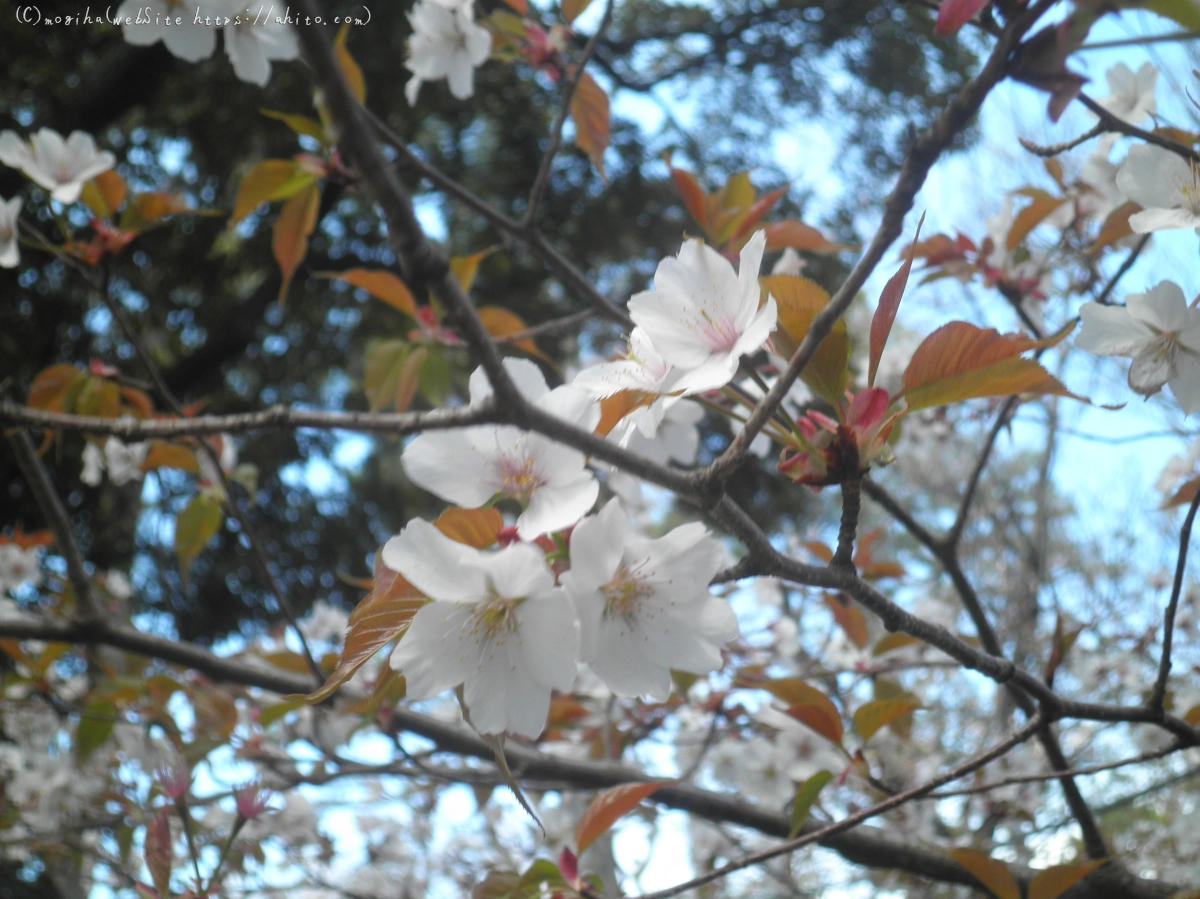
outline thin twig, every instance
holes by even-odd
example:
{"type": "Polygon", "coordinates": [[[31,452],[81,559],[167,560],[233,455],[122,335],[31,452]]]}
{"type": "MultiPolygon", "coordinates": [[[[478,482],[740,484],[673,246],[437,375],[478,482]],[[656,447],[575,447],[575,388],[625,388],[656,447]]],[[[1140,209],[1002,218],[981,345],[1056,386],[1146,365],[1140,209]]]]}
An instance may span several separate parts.
{"type": "Polygon", "coordinates": [[[1081,93],[1076,96],[1082,104],[1100,119],[1100,123],[1110,132],[1115,132],[1134,137],[1172,152],[1194,162],[1200,162],[1200,154],[1179,142],[1155,133],[1137,127],[1119,118],[1085,94],[1081,93]]]}
{"type": "Polygon", "coordinates": [[[1193,524],[1200,504],[1200,489],[1192,500],[1180,532],[1178,555],[1171,595],[1164,616],[1164,629],[1160,662],[1156,679],[1147,702],[1151,708],[1163,709],[1168,680],[1172,664],[1171,659],[1175,620],[1186,571],[1188,553],[1193,524]]]}
{"type": "Polygon", "coordinates": [[[27,431],[19,430],[8,433],[8,437],[20,468],[33,493],[34,497],[56,538],[59,550],[67,564],[68,578],[75,593],[76,605],[75,619],[81,624],[90,624],[100,619],[101,609],[91,589],[91,582],[67,512],[52,484],[27,431]]]}
{"type": "Polygon", "coordinates": [[[1019,396],[1013,395],[1005,400],[990,431],[970,476],[954,521],[942,541],[947,548],[954,549],[959,543],[978,487],[996,441],[1002,431],[1008,423],[1011,415],[1019,400],[1019,396]]]}
{"type": "Polygon", "coordinates": [[[1133,247],[1122,264],[1114,274],[1094,301],[1099,304],[1105,305],[1109,304],[1109,297],[1113,290],[1124,275],[1128,272],[1151,239],[1152,234],[1148,233],[1141,237],[1137,244],[1133,247]]]}
{"type": "Polygon", "coordinates": [[[561,146],[563,128],[576,92],[586,67],[611,20],[615,0],[606,0],[605,8],[600,24],[586,44],[578,61],[573,69],[569,68],[562,82],[562,93],[556,117],[551,129],[550,138],[528,197],[526,210],[522,222],[522,228],[530,228],[535,224],[554,160],[561,146]]]}
{"type": "Polygon", "coordinates": [[[1076,138],[1062,143],[1045,146],[1041,146],[1023,138],[1018,138],[1019,142],[1027,151],[1042,157],[1053,157],[1068,151],[1104,133],[1106,129],[1103,123],[1099,123],[1090,130],[1076,138]]]}

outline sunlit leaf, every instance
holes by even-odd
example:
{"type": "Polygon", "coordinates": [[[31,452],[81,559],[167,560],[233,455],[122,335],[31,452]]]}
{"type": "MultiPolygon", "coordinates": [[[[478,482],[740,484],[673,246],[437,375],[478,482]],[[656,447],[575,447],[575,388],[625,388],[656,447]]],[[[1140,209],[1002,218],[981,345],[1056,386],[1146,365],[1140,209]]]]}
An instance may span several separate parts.
{"type": "Polygon", "coordinates": [[[452,257],[449,261],[450,270],[464,293],[470,292],[478,273],[480,262],[500,247],[494,246],[470,255],[452,257]]]}
{"type": "MultiPolygon", "coordinates": [[[[508,310],[495,306],[483,306],[476,311],[484,328],[492,337],[504,338],[527,331],[528,327],[520,317],[508,310]]],[[[526,337],[512,341],[511,345],[529,354],[550,361],[538,348],[531,337],[526,337]]]]}
{"type": "Polygon", "coordinates": [[[879,363],[895,319],[909,276],[916,247],[924,220],[923,213],[917,227],[912,246],[899,270],[888,281],[881,293],[877,308],[872,318],[869,335],[869,359],[868,386],[874,386],[879,363]]]}
{"type": "Polygon", "coordinates": [[[220,528],[223,518],[222,506],[218,500],[204,493],[197,493],[176,519],[174,541],[175,552],[185,577],[193,560],[203,549],[220,528]]]}
{"type": "Polygon", "coordinates": [[[368,400],[369,409],[373,412],[381,410],[394,403],[401,380],[405,372],[405,365],[412,351],[412,345],[401,339],[375,341],[369,343],[365,354],[363,387],[368,400]]]}
{"type": "Polygon", "coordinates": [[[1075,864],[1054,866],[1038,872],[1029,885],[1028,899],[1057,899],[1069,888],[1095,870],[1107,863],[1107,858],[1080,862],[1075,864]]]}
{"type": "Polygon", "coordinates": [[[1063,204],[1068,201],[1063,197],[1056,197],[1043,190],[1037,189],[1026,189],[1023,193],[1031,198],[1031,203],[1021,209],[1014,219],[1006,239],[1006,248],[1010,251],[1017,247],[1032,230],[1063,204]]]}
{"type": "Polygon", "coordinates": [[[815,802],[823,788],[832,780],[833,774],[827,770],[820,770],[797,786],[790,814],[790,827],[788,839],[795,839],[799,834],[815,802]]]}
{"type": "Polygon", "coordinates": [[[884,636],[875,644],[872,650],[873,655],[878,656],[920,642],[918,639],[907,634],[896,632],[884,636]]]}
{"type": "Polygon", "coordinates": [[[608,96],[588,73],[584,72],[580,78],[570,105],[571,118],[575,126],[575,143],[588,157],[603,179],[605,175],[603,156],[610,142],[610,113],[608,96]]]}
{"type": "Polygon", "coordinates": [[[1140,211],[1142,207],[1133,201],[1127,201],[1111,211],[1105,219],[1097,236],[1090,249],[1093,253],[1129,236],[1133,233],[1129,220],[1132,215],[1140,211]]]}
{"type": "Polygon", "coordinates": [[[1021,899],[1021,893],[1018,884],[1006,865],[999,861],[993,859],[981,851],[968,848],[951,849],[948,855],[969,872],[998,899],[1021,899]]]}
{"type": "Polygon", "coordinates": [[[622,390],[600,401],[601,414],[600,419],[595,429],[595,433],[602,436],[607,436],[616,425],[626,416],[637,409],[651,404],[655,400],[655,395],[636,390],[622,390]]]}
{"type": "Polygon", "coordinates": [[[405,628],[425,601],[423,595],[397,573],[388,568],[382,563],[381,554],[377,551],[374,566],[374,588],[359,604],[349,616],[346,636],[337,667],[323,686],[307,696],[298,694],[284,697],[288,701],[310,704],[322,701],[332,695],[353,676],[356,671],[405,628]]]}
{"type": "Polygon", "coordinates": [[[592,0],[562,0],[562,14],[564,21],[568,24],[572,24],[578,16],[584,12],[590,4],[592,0]]]}
{"type": "Polygon", "coordinates": [[[91,211],[95,218],[103,220],[114,214],[125,198],[126,192],[125,182],[116,171],[111,169],[98,175],[84,184],[79,198],[91,211]]]}
{"type": "Polygon", "coordinates": [[[874,700],[866,703],[857,709],[853,717],[854,728],[864,742],[868,741],[876,732],[900,718],[920,708],[921,704],[914,699],[889,699],[885,700],[874,700]]]}
{"type": "Polygon", "coordinates": [[[411,292],[401,279],[388,270],[356,268],[341,272],[325,272],[315,273],[315,277],[340,280],[362,289],[375,298],[412,317],[416,316],[416,304],[411,292]]]}
{"type": "Polygon", "coordinates": [[[587,847],[606,831],[620,818],[635,808],[644,800],[663,787],[673,783],[670,779],[648,782],[625,784],[607,789],[592,800],[577,825],[575,833],[577,852],[581,854],[587,847]]]}
{"type": "Polygon", "coordinates": [[[361,69],[348,50],[346,43],[350,24],[346,23],[340,29],[334,43],[334,51],[337,62],[351,93],[360,104],[364,103],[366,90],[364,77],[361,69]]]}
{"type": "Polygon", "coordinates": [[[290,198],[315,182],[316,178],[312,174],[301,170],[293,160],[270,159],[257,164],[241,181],[229,223],[231,227],[253,212],[261,203],[290,198]]]}
{"type": "Polygon", "coordinates": [[[282,272],[282,280],[278,296],[279,302],[283,304],[295,272],[307,253],[309,237],[316,225],[320,199],[320,190],[316,184],[311,184],[285,202],[273,229],[272,250],[282,272]]]}
{"type": "Polygon", "coordinates": [[[307,116],[296,114],[290,114],[260,107],[259,112],[266,117],[280,121],[298,135],[311,137],[324,144],[329,141],[324,126],[319,122],[307,116]]]}
{"type": "Polygon", "coordinates": [[[196,474],[200,473],[200,467],[194,452],[187,447],[177,444],[157,440],[152,442],[142,463],[141,470],[146,471],[152,471],[161,468],[171,468],[196,474]]]}
{"type": "Polygon", "coordinates": [[[910,411],[983,397],[1002,396],[1025,393],[1057,395],[1080,399],[1035,361],[1023,358],[1019,354],[1035,349],[1054,345],[1069,333],[1070,327],[1046,340],[1038,341],[1021,334],[1002,334],[992,329],[984,329],[965,322],[952,322],[940,328],[924,340],[915,352],[903,376],[903,395],[910,411]]]}
{"type": "Polygon", "coordinates": [[[479,549],[484,549],[496,543],[504,525],[502,516],[499,511],[493,508],[467,509],[452,507],[443,511],[433,523],[436,528],[452,540],[479,549]]]}
{"type": "MultiPolygon", "coordinates": [[[[777,349],[784,357],[790,357],[802,341],[817,314],[829,304],[829,294],[815,282],[797,276],[776,275],[762,278],[761,283],[776,301],[778,312],[778,324],[774,338],[777,349]]],[[[848,365],[850,350],[845,321],[839,318],[834,324],[801,374],[801,378],[817,394],[831,403],[837,403],[842,399],[849,378],[848,365]]]]}

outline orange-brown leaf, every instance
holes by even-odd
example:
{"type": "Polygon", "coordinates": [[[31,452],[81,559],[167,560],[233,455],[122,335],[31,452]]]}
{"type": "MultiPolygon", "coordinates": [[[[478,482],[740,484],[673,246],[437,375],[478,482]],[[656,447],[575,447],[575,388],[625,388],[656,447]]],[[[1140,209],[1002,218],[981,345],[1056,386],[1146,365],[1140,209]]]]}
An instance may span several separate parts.
{"type": "Polygon", "coordinates": [[[707,234],[709,224],[707,210],[707,195],[694,176],[689,172],[671,166],[669,154],[664,154],[670,173],[686,209],[707,234]]]}
{"type": "Polygon", "coordinates": [[[872,318],[869,334],[869,353],[868,386],[874,386],[878,365],[894,322],[902,298],[907,284],[921,228],[925,217],[923,213],[917,227],[912,246],[899,270],[891,277],[882,290],[877,308],[872,318]]]}
{"type": "Polygon", "coordinates": [[[948,854],[959,864],[969,872],[998,899],[1021,899],[1020,890],[1014,877],[1004,864],[975,849],[962,848],[950,850],[948,854]]]}
{"type": "Polygon", "coordinates": [[[344,78],[352,94],[361,105],[365,100],[365,81],[361,69],[351,55],[346,45],[346,41],[350,24],[343,25],[334,41],[334,48],[335,56],[344,78]]]}
{"type": "Polygon", "coordinates": [[[623,784],[603,791],[590,803],[577,825],[575,834],[577,852],[581,853],[593,842],[606,831],[621,817],[635,808],[644,800],[663,787],[675,782],[668,780],[623,784]]]}
{"type": "Polygon", "coordinates": [[[1193,727],[1197,727],[1200,726],[1200,705],[1196,705],[1191,708],[1184,714],[1183,719],[1186,723],[1193,727]]]}
{"type": "Polygon", "coordinates": [[[607,436],[611,431],[624,417],[637,409],[648,405],[655,399],[654,395],[640,391],[632,390],[622,390],[600,401],[601,414],[600,419],[595,429],[595,433],[601,436],[607,436]]]}
{"type": "Polygon", "coordinates": [[[151,471],[161,468],[172,468],[196,474],[201,472],[195,453],[190,449],[182,445],[157,440],[152,442],[141,466],[142,471],[151,471]]]}
{"type": "Polygon", "coordinates": [[[255,210],[261,203],[289,198],[316,181],[312,174],[302,171],[293,160],[269,159],[253,167],[240,183],[229,225],[235,225],[255,210]]]}
{"type": "MultiPolygon", "coordinates": [[[[826,307],[829,301],[829,294],[813,281],[793,275],[774,275],[760,279],[762,284],[776,301],[779,322],[773,337],[777,348],[784,357],[790,357],[802,341],[816,316],[826,307]]],[[[848,365],[850,350],[845,321],[839,317],[800,376],[813,391],[834,405],[842,399],[849,378],[848,365]]]]}
{"type": "Polygon", "coordinates": [[[116,171],[111,169],[98,175],[93,179],[85,183],[79,198],[89,207],[96,219],[107,219],[114,213],[124,200],[126,192],[125,182],[116,171]]]}
{"type": "Polygon", "coordinates": [[[436,528],[452,540],[479,549],[483,549],[495,544],[504,525],[502,516],[497,509],[467,509],[452,507],[445,510],[433,523],[436,528]]]}
{"type": "Polygon", "coordinates": [[[425,601],[423,595],[397,573],[386,567],[382,562],[381,553],[376,552],[374,569],[374,588],[359,604],[349,616],[345,640],[337,666],[323,686],[307,696],[298,694],[284,698],[289,701],[302,702],[308,704],[320,702],[332,695],[353,676],[355,672],[406,627],[425,601]]]}
{"type": "Polygon", "coordinates": [[[481,261],[499,248],[498,246],[492,246],[482,251],[466,256],[454,256],[449,261],[449,266],[455,278],[464,292],[468,292],[472,289],[481,261]]]}
{"type": "MultiPolygon", "coordinates": [[[[529,328],[520,317],[508,310],[497,306],[483,306],[476,311],[485,330],[493,337],[506,338],[525,331],[529,328]]],[[[526,337],[511,341],[511,345],[529,354],[548,361],[548,357],[538,349],[532,338],[526,337]]]]}
{"type": "Polygon", "coordinates": [[[279,302],[283,303],[296,270],[307,254],[309,236],[315,228],[320,198],[320,190],[315,183],[306,187],[286,202],[274,226],[272,248],[282,273],[282,280],[278,296],[279,302]]]}
{"type": "Polygon", "coordinates": [[[388,270],[357,268],[341,272],[317,272],[316,277],[340,280],[362,289],[375,298],[410,316],[415,317],[416,304],[411,292],[399,277],[388,270]]]}
{"type": "Polygon", "coordinates": [[[872,654],[878,656],[920,642],[918,639],[907,634],[897,632],[888,634],[881,638],[874,646],[872,650],[872,654]]]}
{"type": "Polygon", "coordinates": [[[1066,198],[1054,196],[1040,189],[1030,189],[1020,192],[1031,198],[1031,203],[1023,208],[1015,217],[1006,238],[1006,248],[1011,251],[1020,244],[1029,233],[1065,202],[1066,198]]]}
{"type": "Polygon", "coordinates": [[[869,740],[877,731],[920,708],[921,704],[914,698],[891,699],[875,700],[866,703],[856,710],[853,719],[855,729],[864,742],[869,740]]]}
{"type": "Polygon", "coordinates": [[[823,597],[825,603],[830,610],[836,622],[856,646],[861,649],[866,647],[868,636],[866,620],[861,611],[853,605],[844,596],[837,594],[827,594],[823,597]]]}
{"type": "Polygon", "coordinates": [[[837,709],[825,694],[798,678],[781,678],[751,685],[765,690],[788,705],[788,714],[836,744],[841,745],[843,733],[841,717],[837,709]]]}
{"type": "Polygon", "coordinates": [[[820,254],[826,254],[839,251],[847,247],[830,241],[818,230],[797,220],[785,220],[785,221],[765,226],[766,240],[766,249],[770,251],[781,250],[787,247],[820,254]]]}
{"type": "Polygon", "coordinates": [[[1054,866],[1038,872],[1031,882],[1029,888],[1028,899],[1058,899],[1066,890],[1098,868],[1107,863],[1107,858],[1080,862],[1075,864],[1054,866]]]}
{"type": "Polygon", "coordinates": [[[561,8],[564,21],[568,24],[572,24],[577,17],[590,5],[591,0],[562,0],[561,8]]]}
{"type": "Polygon", "coordinates": [[[57,364],[42,370],[34,379],[26,402],[29,407],[57,412],[71,411],[64,407],[64,397],[74,389],[78,389],[88,376],[81,370],[70,364],[57,364]]]}
{"type": "Polygon", "coordinates": [[[580,78],[570,105],[571,116],[575,126],[575,143],[586,154],[603,178],[605,174],[603,158],[610,141],[610,113],[608,96],[589,74],[584,72],[580,78]]]}
{"type": "Polygon", "coordinates": [[[1132,201],[1128,201],[1110,212],[1103,223],[1096,239],[1089,250],[1093,253],[1126,237],[1133,233],[1129,221],[1130,217],[1141,210],[1142,206],[1132,201]]]}
{"type": "Polygon", "coordinates": [[[914,354],[903,376],[903,393],[910,411],[983,397],[1004,396],[1023,393],[1052,394],[1080,399],[1035,361],[1022,358],[1020,354],[1033,349],[1050,346],[1064,338],[1070,327],[1043,341],[1036,341],[1022,334],[1002,334],[992,329],[984,329],[965,322],[955,321],[943,326],[924,340],[914,354]]]}
{"type": "Polygon", "coordinates": [[[527,0],[505,0],[505,3],[518,13],[519,15],[524,16],[527,14],[528,10],[527,0]]]}

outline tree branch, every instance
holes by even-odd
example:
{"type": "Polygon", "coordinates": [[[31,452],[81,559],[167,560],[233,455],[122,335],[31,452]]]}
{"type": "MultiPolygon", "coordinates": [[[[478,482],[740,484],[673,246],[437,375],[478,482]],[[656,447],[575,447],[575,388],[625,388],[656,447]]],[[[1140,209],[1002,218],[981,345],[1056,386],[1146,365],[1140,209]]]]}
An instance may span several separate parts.
{"type": "Polygon", "coordinates": [[[1164,616],[1164,631],[1160,662],[1156,678],[1147,703],[1150,708],[1163,709],[1169,675],[1172,665],[1171,657],[1175,620],[1179,602],[1181,597],[1192,528],[1200,503],[1200,489],[1192,500],[1180,532],[1179,547],[1171,595],[1164,616]]]}

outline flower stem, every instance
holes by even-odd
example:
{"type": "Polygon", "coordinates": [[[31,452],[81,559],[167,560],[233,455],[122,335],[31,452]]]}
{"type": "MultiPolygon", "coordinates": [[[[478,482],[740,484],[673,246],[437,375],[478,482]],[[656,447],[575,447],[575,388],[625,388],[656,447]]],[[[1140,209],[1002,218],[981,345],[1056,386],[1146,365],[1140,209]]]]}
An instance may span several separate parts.
{"type": "Polygon", "coordinates": [[[829,566],[854,569],[853,552],[861,503],[861,475],[856,473],[841,483],[842,498],[842,513],[839,531],[837,548],[829,566]]]}

